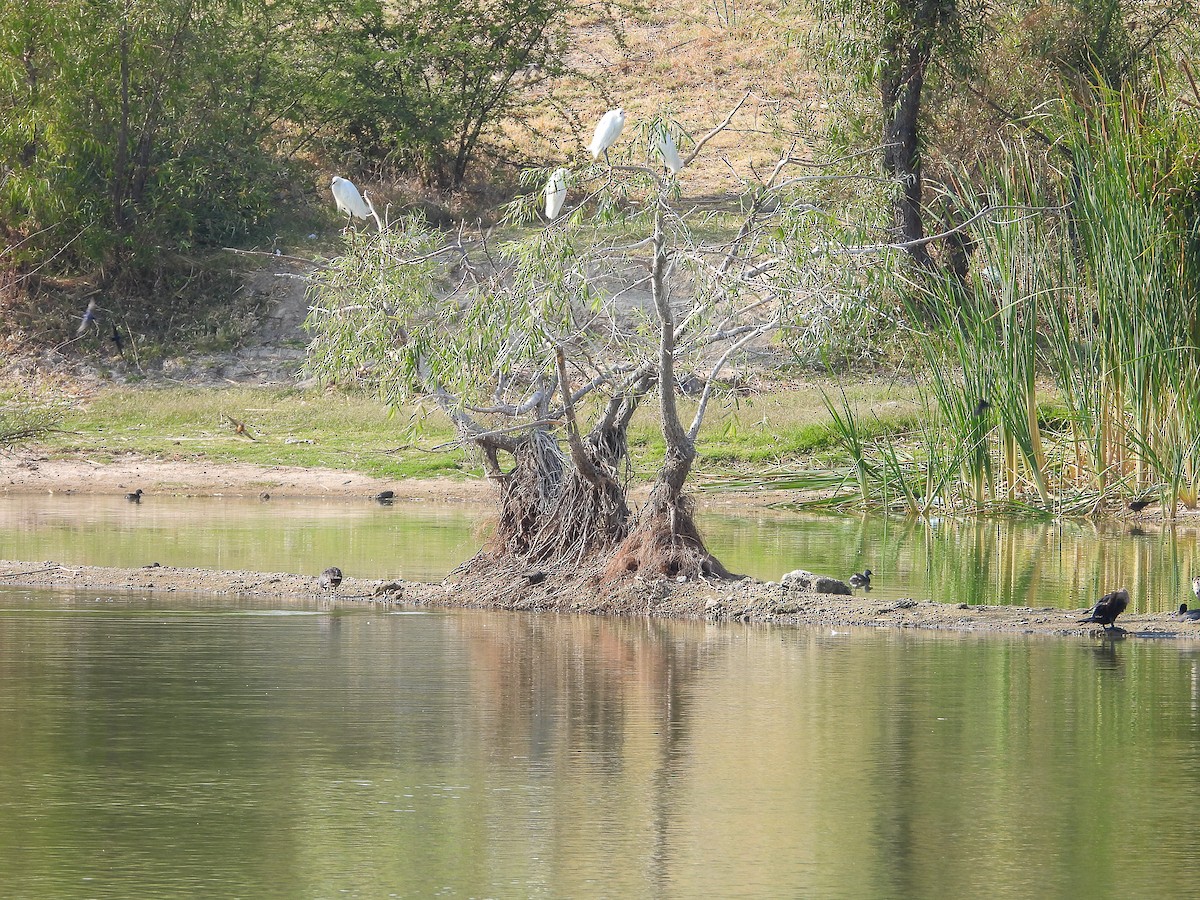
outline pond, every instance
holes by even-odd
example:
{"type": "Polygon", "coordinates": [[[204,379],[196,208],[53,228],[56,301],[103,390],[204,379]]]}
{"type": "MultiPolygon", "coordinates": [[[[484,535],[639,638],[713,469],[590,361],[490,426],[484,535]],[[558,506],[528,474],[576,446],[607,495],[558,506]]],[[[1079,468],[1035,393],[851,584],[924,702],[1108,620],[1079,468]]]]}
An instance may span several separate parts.
{"type": "Polygon", "coordinates": [[[328,610],[81,595],[56,595],[0,590],[0,882],[5,896],[24,898],[311,897],[1139,897],[1192,895],[1200,872],[1192,838],[1200,784],[1200,649],[1157,642],[951,635],[881,630],[798,629],[455,610],[328,610]]]}
{"type": "MultiPolygon", "coordinates": [[[[994,520],[957,521],[812,514],[766,510],[754,513],[707,513],[700,522],[713,551],[731,570],[774,581],[796,567],[844,578],[867,567],[873,571],[872,595],[886,601],[907,598],[953,602],[1081,608],[1122,585],[1131,590],[1133,612],[1167,612],[1191,598],[1190,579],[1200,572],[1200,531],[1194,526],[1051,523],[994,520]]],[[[0,559],[120,566],[167,565],[316,574],[331,564],[359,577],[436,581],[475,552],[485,538],[493,510],[486,505],[410,503],[383,506],[367,501],[271,500],[153,497],[135,505],[118,496],[0,496],[0,559]]]]}

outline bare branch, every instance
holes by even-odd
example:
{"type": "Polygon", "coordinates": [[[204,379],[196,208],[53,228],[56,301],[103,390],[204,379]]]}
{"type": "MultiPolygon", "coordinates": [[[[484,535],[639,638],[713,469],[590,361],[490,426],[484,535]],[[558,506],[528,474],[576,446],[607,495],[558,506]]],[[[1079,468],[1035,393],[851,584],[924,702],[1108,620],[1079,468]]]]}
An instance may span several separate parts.
{"type": "Polygon", "coordinates": [[[735,115],[753,94],[748,89],[720,123],[700,138],[690,153],[681,163],[685,169],[696,157],[707,142],[727,128],[735,115]]]}
{"type": "Polygon", "coordinates": [[[778,325],[779,319],[776,315],[769,321],[755,328],[750,329],[742,338],[729,346],[714,366],[707,380],[699,401],[697,409],[688,433],[688,439],[694,443],[696,439],[713,392],[714,386],[721,370],[734,355],[756,339],[764,335],[778,325]]]}
{"type": "Polygon", "coordinates": [[[1064,212],[1070,207],[1063,205],[1037,207],[1018,205],[986,207],[951,229],[911,241],[849,247],[814,249],[811,255],[833,255],[840,252],[849,255],[860,255],[890,250],[905,250],[924,245],[958,234],[989,214],[1003,210],[1018,210],[1030,213],[1049,212],[1064,212]]]}
{"type": "Polygon", "coordinates": [[[580,436],[571,394],[564,350],[560,345],[556,350],[556,360],[564,403],[567,437],[573,461],[578,472],[583,478],[596,487],[602,487],[604,478],[587,453],[580,436]]]}
{"type": "Polygon", "coordinates": [[[471,434],[464,434],[454,440],[432,447],[433,451],[459,446],[469,442],[474,443],[485,448],[493,448],[512,453],[517,449],[518,440],[508,436],[524,431],[530,431],[552,425],[556,426],[562,424],[562,419],[545,419],[511,426],[506,428],[489,430],[471,434]]]}
{"type": "Polygon", "coordinates": [[[383,233],[386,229],[369,196],[368,192],[364,191],[362,195],[365,202],[369,210],[377,225],[378,230],[383,233]]]}

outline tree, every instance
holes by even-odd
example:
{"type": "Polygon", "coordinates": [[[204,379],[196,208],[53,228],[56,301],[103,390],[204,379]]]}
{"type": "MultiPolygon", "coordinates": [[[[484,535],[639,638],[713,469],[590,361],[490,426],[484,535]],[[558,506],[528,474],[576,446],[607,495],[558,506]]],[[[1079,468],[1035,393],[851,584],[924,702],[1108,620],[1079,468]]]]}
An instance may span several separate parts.
{"type": "Polygon", "coordinates": [[[817,7],[828,45],[835,55],[852,60],[861,84],[873,82],[880,99],[883,172],[897,183],[894,205],[894,239],[905,243],[913,261],[927,267],[931,261],[924,239],[924,176],[922,160],[922,98],[934,59],[940,57],[954,69],[962,70],[979,44],[986,0],[819,0],[817,7]]]}
{"type": "Polygon", "coordinates": [[[330,37],[338,60],[316,104],[341,135],[334,142],[417,174],[442,191],[459,189],[491,127],[518,114],[521,101],[536,86],[565,72],[566,13],[571,5],[563,0],[407,0],[399,5],[376,0],[351,0],[330,37]]]}
{"type": "MultiPolygon", "coordinates": [[[[768,177],[751,185],[750,211],[733,227],[675,201],[678,183],[655,166],[626,163],[580,167],[569,176],[575,204],[553,223],[496,246],[487,237],[443,236],[408,218],[354,245],[317,283],[310,325],[314,332],[308,364],[326,380],[370,385],[391,403],[417,395],[434,400],[456,424],[461,441],[480,449],[488,476],[499,486],[501,510],[495,539],[475,563],[474,574],[504,593],[518,585],[546,592],[619,584],[628,576],[696,578],[729,574],[703,545],[685,489],[696,460],[700,429],[731,359],[774,331],[790,306],[809,291],[813,268],[807,256],[815,216],[795,198],[803,179],[781,177],[797,160],[785,153],[768,177]],[[645,402],[654,402],[665,454],[646,503],[634,509],[627,489],[630,469],[628,427],[645,402]]],[[[696,141],[681,177],[686,178],[708,141],[732,120],[733,114],[696,141]]],[[[529,222],[541,196],[540,188],[513,206],[515,220],[529,222]]]]}
{"type": "MultiPolygon", "coordinates": [[[[925,188],[930,143],[954,141],[984,153],[997,151],[996,129],[1013,123],[1051,144],[1055,138],[1041,131],[1038,111],[1049,100],[1101,87],[1118,88],[1144,75],[1154,55],[1200,25],[1200,8],[1191,0],[1147,4],[1131,0],[1038,0],[1031,8],[991,4],[983,0],[818,0],[816,7],[824,49],[837,63],[847,63],[859,87],[878,92],[884,173],[895,181],[894,236],[922,268],[932,265],[925,225],[929,214],[925,188]],[[960,113],[936,132],[936,118],[958,104],[960,113]],[[931,88],[939,108],[927,108],[931,88]]],[[[948,267],[965,279],[965,248],[950,240],[947,250],[948,267]]],[[[951,167],[974,160],[958,159],[951,167]]]]}
{"type": "Polygon", "coordinates": [[[302,1],[95,0],[84,5],[56,0],[29,0],[0,20],[0,228],[10,242],[7,264],[38,271],[99,270],[101,284],[163,268],[164,253],[220,245],[244,236],[273,212],[279,172],[272,136],[290,83],[281,61],[303,40],[302,1]]]}

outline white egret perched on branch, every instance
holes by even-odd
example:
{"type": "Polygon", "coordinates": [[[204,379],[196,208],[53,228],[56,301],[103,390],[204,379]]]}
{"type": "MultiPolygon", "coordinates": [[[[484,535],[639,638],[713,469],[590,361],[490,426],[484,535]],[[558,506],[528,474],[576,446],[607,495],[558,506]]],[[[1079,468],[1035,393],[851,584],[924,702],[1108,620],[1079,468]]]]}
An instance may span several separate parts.
{"type": "Polygon", "coordinates": [[[669,129],[664,125],[660,125],[656,137],[657,149],[669,173],[674,176],[684,167],[674,139],[669,129]]]}
{"type": "Polygon", "coordinates": [[[348,218],[358,217],[356,218],[368,219],[372,215],[371,210],[353,183],[347,179],[337,176],[332,177],[331,189],[338,209],[348,215],[348,218]]]}
{"type": "Polygon", "coordinates": [[[598,123],[592,140],[588,148],[594,159],[598,159],[603,152],[606,162],[610,164],[608,158],[608,150],[615,142],[622,132],[625,122],[625,114],[622,108],[616,108],[605,113],[598,123]]]}
{"type": "Polygon", "coordinates": [[[552,220],[557,217],[565,201],[567,193],[567,178],[568,170],[564,168],[558,168],[552,174],[545,187],[545,212],[547,220],[552,220]]]}

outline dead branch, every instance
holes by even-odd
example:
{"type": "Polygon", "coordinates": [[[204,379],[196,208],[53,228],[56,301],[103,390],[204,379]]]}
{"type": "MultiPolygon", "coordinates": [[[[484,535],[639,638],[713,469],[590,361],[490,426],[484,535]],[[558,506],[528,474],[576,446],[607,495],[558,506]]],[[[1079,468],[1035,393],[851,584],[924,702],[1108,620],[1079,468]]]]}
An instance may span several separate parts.
{"type": "Polygon", "coordinates": [[[729,346],[715,364],[707,380],[699,401],[693,421],[688,432],[689,441],[695,442],[720,372],[731,358],[750,343],[773,329],[778,323],[778,313],[773,319],[749,331],[739,340],[729,346]]]}
{"type": "Polygon", "coordinates": [[[567,431],[568,443],[576,469],[583,478],[596,487],[602,487],[603,478],[584,448],[579,432],[566,364],[564,349],[560,346],[556,348],[556,360],[563,399],[567,431]]]}
{"type": "Polygon", "coordinates": [[[694,160],[706,143],[727,128],[736,114],[752,95],[752,91],[747,90],[740,99],[720,123],[700,138],[696,143],[690,154],[681,161],[684,169],[694,160]]]}

